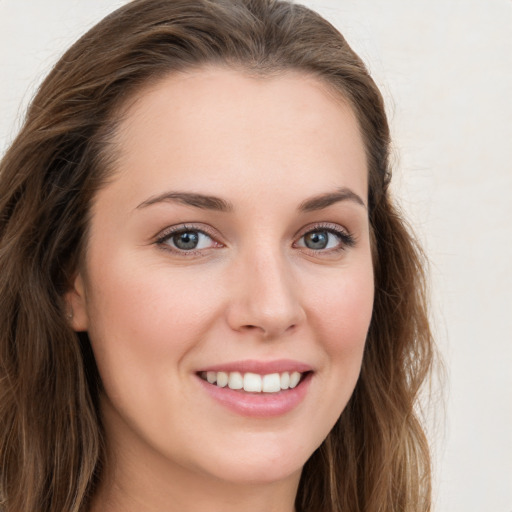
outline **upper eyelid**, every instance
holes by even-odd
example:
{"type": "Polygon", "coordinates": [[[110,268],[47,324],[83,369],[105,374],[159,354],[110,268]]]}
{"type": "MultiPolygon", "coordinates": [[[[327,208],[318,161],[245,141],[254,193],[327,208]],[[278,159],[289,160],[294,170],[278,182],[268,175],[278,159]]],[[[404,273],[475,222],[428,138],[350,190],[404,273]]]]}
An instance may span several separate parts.
{"type": "Polygon", "coordinates": [[[300,238],[312,231],[320,230],[324,229],[332,232],[344,234],[351,237],[351,232],[346,228],[340,224],[328,222],[319,222],[305,226],[298,230],[294,236],[294,238],[300,238]]]}
{"type": "Polygon", "coordinates": [[[209,229],[202,226],[200,227],[191,223],[185,223],[165,228],[155,235],[154,239],[158,241],[166,239],[177,233],[189,231],[196,231],[201,233],[213,239],[217,239],[216,235],[211,228],[209,229]]]}

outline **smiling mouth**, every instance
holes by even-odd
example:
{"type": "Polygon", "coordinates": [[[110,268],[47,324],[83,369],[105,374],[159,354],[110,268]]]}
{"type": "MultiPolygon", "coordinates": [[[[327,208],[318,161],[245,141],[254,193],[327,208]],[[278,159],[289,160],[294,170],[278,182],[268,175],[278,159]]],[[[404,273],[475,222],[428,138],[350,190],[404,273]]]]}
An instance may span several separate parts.
{"type": "Polygon", "coordinates": [[[262,375],[255,373],[248,372],[244,373],[238,372],[209,371],[205,372],[203,371],[198,374],[200,378],[212,385],[221,388],[227,387],[232,390],[237,390],[250,393],[276,393],[297,387],[304,378],[309,372],[302,373],[297,371],[266,374],[262,375]]]}

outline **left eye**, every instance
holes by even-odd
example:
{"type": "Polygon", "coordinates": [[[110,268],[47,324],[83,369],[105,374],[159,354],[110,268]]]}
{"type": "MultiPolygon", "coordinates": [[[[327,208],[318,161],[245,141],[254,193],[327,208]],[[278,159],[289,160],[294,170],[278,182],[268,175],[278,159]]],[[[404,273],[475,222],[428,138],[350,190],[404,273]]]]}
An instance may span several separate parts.
{"type": "Polygon", "coordinates": [[[162,242],[176,249],[183,251],[199,250],[208,248],[214,245],[214,242],[211,237],[199,230],[185,230],[176,232],[166,237],[162,242]]]}
{"type": "Polygon", "coordinates": [[[338,247],[342,244],[341,235],[331,231],[323,229],[324,230],[317,230],[311,231],[302,236],[297,245],[303,247],[313,250],[318,250],[333,249],[338,247]]]}

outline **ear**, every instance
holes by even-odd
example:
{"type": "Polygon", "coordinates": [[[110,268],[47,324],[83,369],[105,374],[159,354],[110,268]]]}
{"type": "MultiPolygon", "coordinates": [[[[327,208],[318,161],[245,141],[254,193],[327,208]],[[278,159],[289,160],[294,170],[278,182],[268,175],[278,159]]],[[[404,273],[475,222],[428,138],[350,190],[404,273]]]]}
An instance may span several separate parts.
{"type": "Polygon", "coordinates": [[[87,303],[83,278],[79,272],[74,279],[71,287],[65,295],[65,298],[67,306],[67,310],[66,312],[68,320],[72,328],[76,331],[87,331],[89,321],[87,311],[87,303]]]}

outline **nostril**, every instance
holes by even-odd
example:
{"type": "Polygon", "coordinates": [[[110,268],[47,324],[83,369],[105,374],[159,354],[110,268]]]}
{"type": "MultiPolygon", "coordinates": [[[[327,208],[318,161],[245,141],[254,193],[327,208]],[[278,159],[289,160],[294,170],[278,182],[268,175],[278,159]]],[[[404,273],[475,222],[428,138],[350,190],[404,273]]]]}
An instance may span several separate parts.
{"type": "Polygon", "coordinates": [[[250,331],[249,330],[253,331],[252,330],[262,329],[255,325],[246,325],[242,326],[242,329],[246,330],[250,331]]]}

